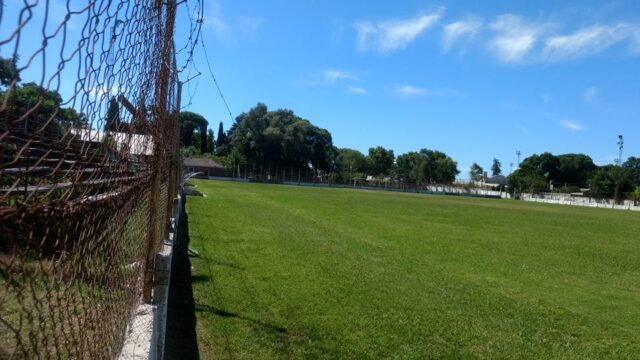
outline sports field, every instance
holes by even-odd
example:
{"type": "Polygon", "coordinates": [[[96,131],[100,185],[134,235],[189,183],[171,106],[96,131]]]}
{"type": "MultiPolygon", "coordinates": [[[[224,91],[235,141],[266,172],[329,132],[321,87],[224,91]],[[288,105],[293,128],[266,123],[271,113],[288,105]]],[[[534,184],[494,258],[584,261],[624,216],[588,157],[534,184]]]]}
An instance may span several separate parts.
{"type": "Polygon", "coordinates": [[[198,342],[201,358],[256,359],[283,358],[564,358],[636,358],[640,352],[640,214],[631,212],[486,199],[214,181],[194,181],[205,197],[188,197],[187,206],[191,246],[200,252],[201,257],[192,259],[198,342]]]}

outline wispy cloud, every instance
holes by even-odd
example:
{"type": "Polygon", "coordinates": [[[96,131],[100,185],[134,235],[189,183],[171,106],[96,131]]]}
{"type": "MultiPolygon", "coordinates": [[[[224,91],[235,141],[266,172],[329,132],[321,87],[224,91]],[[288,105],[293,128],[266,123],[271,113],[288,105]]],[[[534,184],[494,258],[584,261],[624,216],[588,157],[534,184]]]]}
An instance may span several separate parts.
{"type": "Polygon", "coordinates": [[[418,87],[410,85],[402,85],[395,88],[394,92],[398,95],[405,97],[428,96],[435,97],[452,96],[461,95],[459,91],[451,89],[433,89],[418,87]]]}
{"type": "Polygon", "coordinates": [[[353,80],[357,80],[356,76],[347,72],[342,71],[338,70],[326,70],[324,73],[324,77],[326,81],[333,82],[343,79],[353,80]]]}
{"type": "Polygon", "coordinates": [[[507,63],[517,62],[522,60],[534,47],[540,36],[549,28],[549,24],[538,24],[526,21],[517,15],[511,14],[498,15],[493,22],[489,24],[489,28],[495,32],[495,36],[489,41],[489,47],[500,60],[507,63]]]}
{"type": "Polygon", "coordinates": [[[403,86],[398,86],[395,90],[396,94],[403,96],[409,97],[412,96],[422,96],[427,94],[427,93],[426,89],[412,86],[410,85],[401,85],[403,86]]]}
{"type": "Polygon", "coordinates": [[[580,123],[576,121],[568,119],[564,119],[564,120],[559,121],[559,124],[566,129],[573,132],[576,132],[584,130],[584,126],[580,123]]]}
{"type": "Polygon", "coordinates": [[[347,88],[347,92],[351,94],[355,94],[362,95],[367,93],[367,91],[365,88],[354,86],[350,86],[347,88]]]}
{"type": "Polygon", "coordinates": [[[613,26],[595,25],[580,29],[569,35],[562,35],[552,36],[546,39],[543,54],[546,60],[551,61],[556,61],[568,59],[573,59],[596,54],[617,43],[627,39],[635,42],[640,33],[640,27],[625,24],[618,24],[613,26]]]}
{"type": "Polygon", "coordinates": [[[540,95],[543,102],[546,103],[550,103],[553,99],[551,95],[547,93],[543,93],[540,95]]]}
{"type": "Polygon", "coordinates": [[[588,102],[592,101],[598,94],[599,92],[598,88],[592,86],[584,91],[582,94],[583,99],[588,102]]]}
{"type": "Polygon", "coordinates": [[[366,22],[361,22],[354,24],[357,34],[357,45],[360,50],[366,50],[373,48],[381,52],[390,52],[404,48],[426,30],[434,26],[442,17],[444,9],[441,9],[434,13],[401,20],[389,20],[376,23],[366,22]]]}
{"type": "Polygon", "coordinates": [[[481,29],[482,25],[482,21],[475,19],[471,19],[465,20],[458,21],[445,25],[443,29],[442,45],[445,52],[450,50],[450,49],[457,41],[465,39],[469,39],[475,36],[477,32],[481,29]]]}

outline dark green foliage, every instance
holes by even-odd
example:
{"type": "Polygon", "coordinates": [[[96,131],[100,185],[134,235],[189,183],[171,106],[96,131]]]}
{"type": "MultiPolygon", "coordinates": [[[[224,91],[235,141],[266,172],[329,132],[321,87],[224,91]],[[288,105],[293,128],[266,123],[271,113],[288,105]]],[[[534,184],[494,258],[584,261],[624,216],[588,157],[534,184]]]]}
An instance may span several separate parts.
{"type": "Polygon", "coordinates": [[[494,176],[501,175],[502,173],[501,166],[502,166],[500,161],[496,158],[494,158],[493,161],[492,168],[491,166],[492,176],[494,176]]]}
{"type": "Polygon", "coordinates": [[[621,165],[628,170],[629,174],[630,181],[634,187],[640,187],[640,157],[631,157],[627,158],[629,159],[621,165]]]}
{"type": "Polygon", "coordinates": [[[621,202],[623,193],[630,191],[633,189],[629,172],[627,168],[619,166],[607,165],[599,168],[593,173],[589,180],[591,193],[594,197],[607,198],[614,198],[616,202],[621,202]]]}
{"type": "Polygon", "coordinates": [[[469,175],[471,180],[474,181],[480,181],[482,178],[484,170],[480,165],[474,162],[470,168],[469,175]]]}
{"type": "Polygon", "coordinates": [[[336,161],[336,169],[339,180],[340,179],[346,180],[355,177],[360,178],[364,177],[367,172],[367,160],[364,154],[356,150],[347,148],[341,148],[336,150],[337,154],[336,161]]]}
{"type": "Polygon", "coordinates": [[[398,156],[396,160],[396,175],[399,180],[404,181],[410,183],[416,183],[418,180],[417,167],[422,159],[421,155],[417,152],[409,152],[398,156]]]}
{"type": "Polygon", "coordinates": [[[201,153],[207,153],[207,131],[208,121],[202,116],[192,112],[180,112],[179,119],[180,129],[181,145],[187,147],[193,145],[193,139],[194,131],[198,129],[199,138],[198,141],[198,146],[201,153]]]}
{"type": "Polygon", "coordinates": [[[214,133],[212,129],[209,129],[207,133],[207,152],[209,153],[213,153],[215,149],[215,146],[214,133]]]}
{"type": "MultiPolygon", "coordinates": [[[[20,123],[20,129],[11,127],[11,131],[22,131],[35,132],[37,131],[45,136],[59,136],[64,129],[69,127],[80,128],[87,126],[87,120],[84,114],[80,114],[71,108],[61,108],[62,98],[58,92],[45,89],[32,82],[21,85],[17,85],[14,90],[10,93],[7,103],[7,108],[2,112],[3,120],[6,125],[12,126],[12,122],[16,120],[23,114],[29,114],[26,121],[20,123]]],[[[4,98],[8,93],[5,91],[0,91],[0,98],[4,98]]]]}
{"type": "Polygon", "coordinates": [[[589,156],[582,154],[565,154],[557,156],[547,152],[540,155],[535,154],[523,160],[519,168],[508,177],[510,188],[515,191],[538,193],[539,192],[550,191],[550,182],[552,182],[556,188],[563,189],[568,192],[573,192],[573,190],[589,186],[589,178],[597,167],[589,156]]]}
{"type": "Polygon", "coordinates": [[[422,149],[420,151],[421,160],[417,167],[417,178],[419,182],[426,183],[446,184],[455,181],[456,176],[459,172],[457,169],[457,162],[444,153],[436,150],[422,149]]]}
{"type": "Polygon", "coordinates": [[[369,152],[367,157],[368,165],[371,175],[377,176],[382,175],[389,175],[392,169],[394,162],[395,157],[393,150],[379,146],[374,148],[373,147],[369,149],[369,152]]]}
{"type": "Polygon", "coordinates": [[[120,131],[121,123],[118,103],[115,97],[111,97],[107,111],[107,117],[105,121],[104,128],[105,131],[111,131],[115,132],[120,131]]]}
{"type": "Polygon", "coordinates": [[[234,149],[244,156],[249,164],[269,166],[310,167],[325,173],[330,171],[334,165],[335,157],[331,134],[326,130],[315,126],[308,121],[297,116],[290,110],[282,109],[269,112],[265,104],[259,103],[251,110],[238,116],[229,133],[230,149],[234,149]]]}
{"type": "Polygon", "coordinates": [[[558,156],[559,164],[557,179],[553,179],[556,184],[566,184],[579,187],[583,187],[587,185],[589,176],[597,167],[589,156],[582,154],[566,154],[558,156]]]}
{"type": "Polygon", "coordinates": [[[10,59],[0,57],[0,84],[5,86],[9,86],[13,81],[20,82],[21,80],[19,73],[16,66],[17,60],[16,58],[10,59]]]}

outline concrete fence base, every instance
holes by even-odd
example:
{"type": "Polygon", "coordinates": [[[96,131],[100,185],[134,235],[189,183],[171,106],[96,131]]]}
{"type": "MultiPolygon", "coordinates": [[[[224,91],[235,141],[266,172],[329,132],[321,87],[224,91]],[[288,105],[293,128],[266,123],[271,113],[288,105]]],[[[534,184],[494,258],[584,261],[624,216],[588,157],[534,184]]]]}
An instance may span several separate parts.
{"type": "Polygon", "coordinates": [[[168,238],[163,243],[161,250],[156,254],[154,268],[153,304],[140,303],[130,324],[126,332],[126,339],[118,359],[123,360],[140,360],[144,359],[157,360],[163,359],[169,288],[170,275],[173,252],[173,246],[176,242],[177,226],[182,215],[182,205],[183,197],[181,193],[177,198],[168,238]]]}

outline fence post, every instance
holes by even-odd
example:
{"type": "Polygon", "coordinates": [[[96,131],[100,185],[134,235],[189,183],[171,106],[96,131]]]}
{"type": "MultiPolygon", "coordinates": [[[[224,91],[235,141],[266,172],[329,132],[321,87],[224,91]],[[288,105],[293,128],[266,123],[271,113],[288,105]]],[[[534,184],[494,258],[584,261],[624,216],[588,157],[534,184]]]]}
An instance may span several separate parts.
{"type": "MultiPolygon", "coordinates": [[[[169,85],[171,65],[175,65],[172,61],[173,35],[175,20],[175,0],[166,0],[166,22],[163,35],[163,46],[160,61],[160,69],[157,79],[155,112],[156,130],[153,135],[153,165],[149,204],[149,218],[146,254],[143,284],[143,301],[151,304],[152,296],[154,265],[158,236],[158,216],[165,212],[158,211],[157,205],[159,194],[159,182],[161,174],[161,169],[165,160],[161,147],[163,139],[158,138],[166,136],[170,118],[167,114],[169,85]]],[[[162,20],[163,6],[162,2],[158,1],[156,6],[158,7],[158,18],[162,20]]]]}

